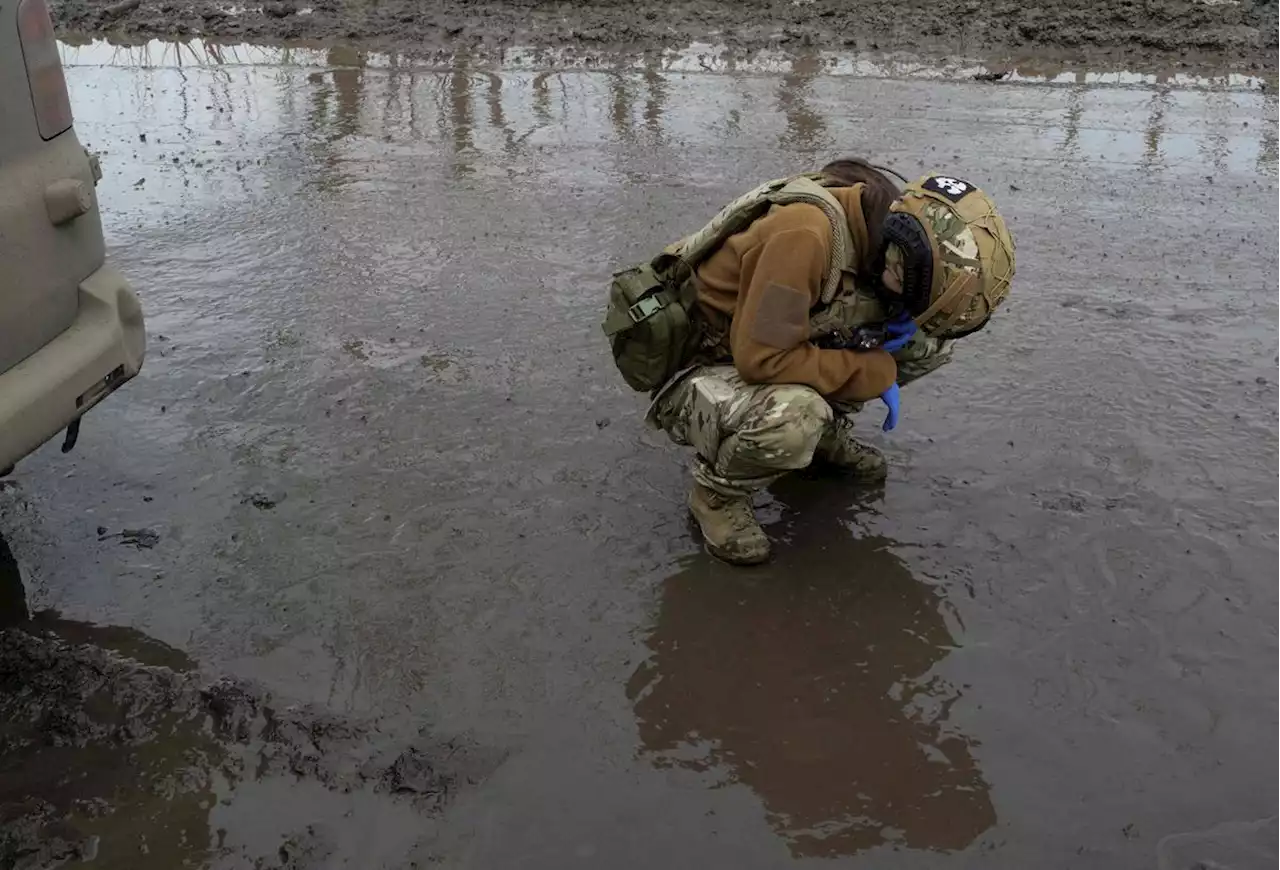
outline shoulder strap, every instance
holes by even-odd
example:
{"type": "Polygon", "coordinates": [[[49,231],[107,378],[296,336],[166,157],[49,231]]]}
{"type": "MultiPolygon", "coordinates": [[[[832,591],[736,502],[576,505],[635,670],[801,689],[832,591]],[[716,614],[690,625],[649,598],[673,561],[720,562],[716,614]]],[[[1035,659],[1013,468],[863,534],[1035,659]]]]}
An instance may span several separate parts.
{"type": "Polygon", "coordinates": [[[818,206],[828,218],[833,234],[831,254],[821,295],[822,302],[829,303],[840,289],[843,270],[850,267],[849,259],[853,252],[853,243],[846,216],[839,202],[820,184],[820,175],[800,175],[766,182],[729,203],[699,231],[669,246],[654,262],[656,268],[670,267],[677,264],[690,275],[732,236],[745,230],[772,207],[796,203],[806,203],[818,206]]]}
{"type": "Polygon", "coordinates": [[[827,217],[832,233],[832,245],[821,296],[821,302],[828,305],[840,290],[844,270],[853,268],[850,259],[854,251],[854,245],[846,213],[836,198],[812,176],[801,176],[791,180],[784,186],[769,196],[770,202],[776,205],[806,203],[819,206],[827,217]]]}

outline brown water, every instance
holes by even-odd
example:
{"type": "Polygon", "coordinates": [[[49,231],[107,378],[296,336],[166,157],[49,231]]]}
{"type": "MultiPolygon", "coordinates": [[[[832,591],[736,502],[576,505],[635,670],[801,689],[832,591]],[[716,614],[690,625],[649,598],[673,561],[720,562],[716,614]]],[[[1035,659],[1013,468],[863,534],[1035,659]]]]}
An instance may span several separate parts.
{"type": "MultiPolygon", "coordinates": [[[[143,294],[152,342],[143,376],[91,414],[70,459],[47,447],[0,494],[0,525],[25,576],[30,608],[133,630],[196,661],[205,674],[256,681],[281,704],[302,703],[353,723],[331,763],[384,743],[391,758],[425,736],[467,747],[468,762],[430,802],[354,778],[264,769],[260,776],[209,777],[208,835],[178,844],[193,865],[278,867],[781,867],[829,858],[846,867],[1183,867],[1206,856],[1232,867],[1274,866],[1276,750],[1276,97],[1246,80],[1103,79],[1061,70],[1039,74],[1051,83],[981,83],[847,75],[801,56],[780,68],[695,72],[650,56],[595,70],[495,69],[459,56],[438,70],[345,52],[218,57],[156,44],[149,55],[68,49],[79,135],[104,157],[104,215],[113,256],[143,294]],[[893,460],[887,487],[867,493],[812,478],[783,481],[760,505],[779,556],[764,569],[730,570],[704,556],[683,512],[685,456],[640,425],[643,402],[615,376],[598,330],[602,282],[611,266],[648,256],[757,180],[812,166],[837,152],[865,153],[909,175],[941,167],[983,184],[1010,218],[1020,258],[1013,298],[988,329],[959,346],[955,363],[905,391],[902,424],[887,438],[870,411],[865,431],[893,460]],[[123,546],[121,529],[158,533],[154,548],[123,546]]],[[[118,866],[175,866],[141,854],[118,866]]]]}

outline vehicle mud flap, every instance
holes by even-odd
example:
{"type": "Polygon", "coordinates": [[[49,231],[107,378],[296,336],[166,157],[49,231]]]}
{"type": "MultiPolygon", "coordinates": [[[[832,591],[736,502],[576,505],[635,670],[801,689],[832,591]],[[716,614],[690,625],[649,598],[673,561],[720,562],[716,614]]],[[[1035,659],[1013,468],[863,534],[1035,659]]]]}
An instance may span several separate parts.
{"type": "Polygon", "coordinates": [[[64,454],[71,452],[74,448],[78,440],[82,418],[78,418],[69,424],[66,430],[64,440],[60,451],[64,454]]]}

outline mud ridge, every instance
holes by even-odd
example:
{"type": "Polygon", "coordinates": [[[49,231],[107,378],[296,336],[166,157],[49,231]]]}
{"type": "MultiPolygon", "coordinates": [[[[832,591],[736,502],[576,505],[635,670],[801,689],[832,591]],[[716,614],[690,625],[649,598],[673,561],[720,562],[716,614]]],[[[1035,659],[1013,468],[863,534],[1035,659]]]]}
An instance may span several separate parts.
{"type": "Polygon", "coordinates": [[[539,0],[449,0],[428,4],[410,0],[364,3],[335,0],[273,0],[246,8],[219,0],[53,0],[54,19],[64,33],[170,38],[204,37],[225,40],[334,40],[407,51],[510,45],[598,48],[657,49],[705,41],[739,50],[816,48],[911,52],[923,55],[1032,55],[1042,51],[1088,59],[1100,52],[1134,62],[1172,62],[1184,65],[1197,59],[1256,69],[1274,67],[1277,43],[1277,3],[1254,0],[1124,0],[1056,2],[1049,0],[943,3],[877,0],[687,0],[683,2],[638,4],[601,0],[579,4],[539,0]]]}

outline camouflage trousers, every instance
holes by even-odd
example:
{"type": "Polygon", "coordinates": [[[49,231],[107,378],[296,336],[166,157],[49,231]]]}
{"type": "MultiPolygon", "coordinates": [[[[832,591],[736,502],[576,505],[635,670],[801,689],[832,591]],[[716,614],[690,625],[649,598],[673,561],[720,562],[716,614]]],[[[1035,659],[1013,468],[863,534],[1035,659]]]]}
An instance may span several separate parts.
{"type": "MultiPolygon", "coordinates": [[[[750,495],[790,471],[808,467],[822,439],[837,437],[841,428],[848,429],[849,415],[861,410],[861,404],[832,404],[810,387],[793,384],[747,384],[731,364],[696,367],[673,380],[654,399],[646,418],[650,425],[664,430],[675,443],[695,448],[692,473],[697,482],[727,497],[750,495]]],[[[951,361],[951,343],[919,336],[897,353],[899,386],[910,382],[951,361]]]]}

